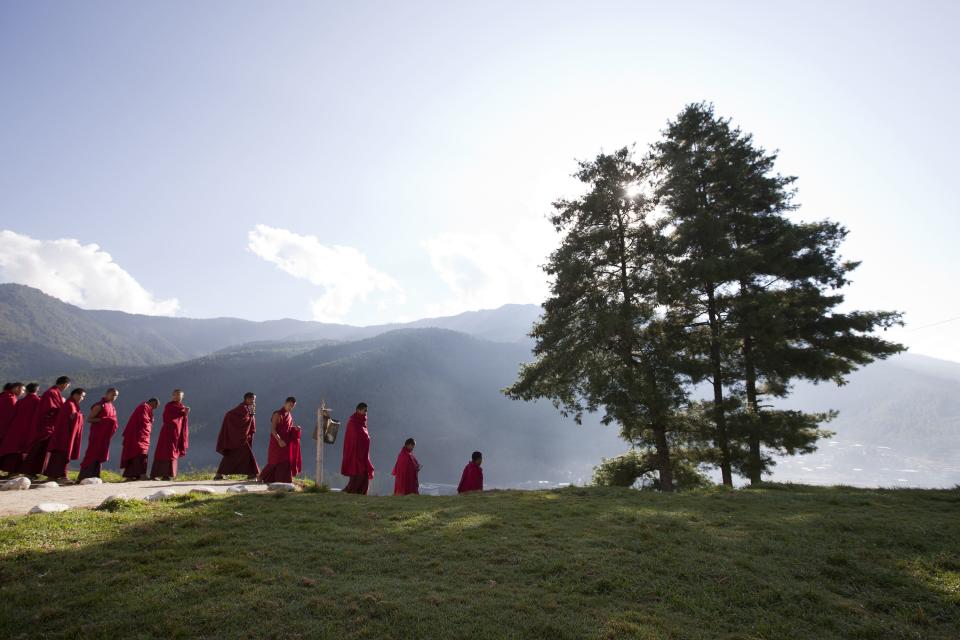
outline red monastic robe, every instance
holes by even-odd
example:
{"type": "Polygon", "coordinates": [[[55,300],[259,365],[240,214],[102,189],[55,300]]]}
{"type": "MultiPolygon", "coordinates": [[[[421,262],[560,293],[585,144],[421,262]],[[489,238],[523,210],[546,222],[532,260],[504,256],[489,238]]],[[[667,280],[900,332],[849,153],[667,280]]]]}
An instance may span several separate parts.
{"type": "Polygon", "coordinates": [[[61,408],[57,415],[53,432],[47,447],[48,453],[59,452],[67,454],[67,460],[75,460],[80,457],[80,453],[83,429],[84,417],[79,404],[71,397],[61,408]]]}
{"type": "Polygon", "coordinates": [[[300,472],[302,465],[300,446],[301,429],[293,425],[292,416],[284,407],[275,412],[278,417],[275,429],[277,436],[287,445],[282,447],[278,444],[276,438],[271,434],[268,446],[268,456],[267,463],[259,476],[260,482],[292,482],[294,476],[300,472]]]}
{"type": "Polygon", "coordinates": [[[374,478],[374,468],[370,459],[370,445],[371,441],[367,425],[367,415],[355,413],[349,418],[344,439],[343,452],[341,467],[341,474],[345,476],[361,476],[366,475],[369,480],[374,478]]]}
{"type": "Polygon", "coordinates": [[[29,447],[36,416],[41,400],[37,393],[30,393],[17,402],[13,419],[5,437],[0,444],[0,470],[12,473],[19,471],[20,463],[29,447]]]}
{"type": "Polygon", "coordinates": [[[57,386],[52,386],[41,396],[39,405],[35,414],[30,434],[26,442],[25,453],[20,466],[19,472],[29,475],[42,474],[47,462],[49,441],[54,429],[54,424],[58,414],[64,403],[61,391],[57,386]]]}
{"type": "Polygon", "coordinates": [[[60,410],[64,404],[64,400],[61,391],[57,386],[53,386],[44,392],[40,399],[40,403],[37,410],[32,428],[31,438],[31,445],[43,440],[49,439],[54,431],[54,424],[60,410]]]}
{"type": "Polygon", "coordinates": [[[9,430],[16,412],[17,396],[11,391],[0,392],[0,443],[1,445],[9,430]]]}
{"type": "Polygon", "coordinates": [[[134,410],[125,426],[123,433],[123,444],[120,467],[126,467],[135,457],[148,455],[153,421],[153,408],[147,402],[143,402],[134,410]]]}
{"type": "Polygon", "coordinates": [[[473,491],[483,491],[483,472],[481,466],[471,461],[465,467],[459,484],[457,489],[458,493],[463,493],[473,491]]]}
{"type": "Polygon", "coordinates": [[[163,412],[163,423],[154,456],[154,460],[167,461],[177,460],[187,453],[189,441],[188,424],[188,413],[185,406],[181,402],[171,401],[165,405],[163,412]]]}
{"type": "Polygon", "coordinates": [[[301,439],[302,431],[300,427],[294,427],[290,432],[290,438],[288,442],[288,447],[290,450],[290,455],[291,475],[296,476],[301,472],[302,468],[301,439]]]}
{"type": "Polygon", "coordinates": [[[251,410],[244,402],[227,412],[224,417],[217,441],[216,451],[222,455],[226,455],[228,451],[251,446],[256,427],[255,417],[251,410]]]}
{"type": "Polygon", "coordinates": [[[419,490],[418,471],[420,466],[416,458],[410,450],[405,447],[399,452],[392,474],[395,478],[394,495],[419,494],[419,490]]]}
{"type": "Polygon", "coordinates": [[[257,464],[252,445],[256,427],[255,417],[251,406],[242,403],[225,414],[218,437],[216,449],[223,457],[217,471],[218,476],[237,474],[243,474],[249,476],[255,476],[259,474],[260,470],[257,464]]]}
{"type": "Polygon", "coordinates": [[[80,466],[84,468],[92,464],[105,462],[109,460],[109,448],[111,439],[118,429],[118,421],[115,406],[104,397],[92,407],[101,406],[97,417],[99,421],[91,423],[88,445],[83,459],[80,466]]]}

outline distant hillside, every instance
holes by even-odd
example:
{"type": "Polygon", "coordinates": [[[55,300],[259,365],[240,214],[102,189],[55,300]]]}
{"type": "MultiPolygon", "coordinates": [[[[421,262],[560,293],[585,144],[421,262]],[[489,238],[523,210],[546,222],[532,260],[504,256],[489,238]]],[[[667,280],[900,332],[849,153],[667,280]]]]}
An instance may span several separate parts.
{"type": "MultiPolygon", "coordinates": [[[[215,440],[224,412],[239,402],[244,391],[257,392],[259,426],[255,450],[262,461],[265,457],[269,416],[289,394],[300,400],[294,419],[312,432],[317,407],[322,396],[333,406],[335,417],[345,420],[360,400],[370,404],[370,427],[374,442],[373,459],[378,471],[378,489],[385,490],[395,458],[405,439],[412,436],[418,439],[417,455],[425,467],[420,478],[425,482],[455,484],[472,450],[484,450],[489,483],[502,486],[547,480],[554,482],[586,481],[601,457],[619,454],[624,447],[615,429],[592,425],[581,427],[561,418],[549,403],[524,403],[507,400],[499,391],[513,380],[519,364],[529,358],[528,348],[520,344],[495,343],[440,329],[410,329],[391,332],[360,341],[322,346],[308,350],[295,343],[264,344],[232,349],[196,360],[164,368],[150,375],[117,383],[121,391],[119,409],[124,421],[134,405],[153,395],[165,400],[176,386],[186,390],[186,403],[191,406],[191,450],[185,462],[199,467],[216,465],[215,440]]],[[[335,482],[339,482],[341,441],[328,449],[326,468],[335,482]]],[[[92,390],[87,405],[99,398],[100,390],[92,390]]],[[[312,461],[313,441],[305,449],[305,456],[312,461]]],[[[119,450],[119,441],[114,443],[114,463],[119,450]]]]}
{"type": "Polygon", "coordinates": [[[949,487],[960,483],[960,364],[912,354],[905,354],[863,368],[852,375],[848,384],[841,387],[831,384],[799,384],[784,405],[811,411],[836,409],[841,415],[826,427],[836,432],[836,437],[821,443],[819,451],[812,455],[795,457],[783,461],[775,468],[774,479],[823,484],[840,483],[864,486],[900,486],[949,487]]]}
{"type": "MultiPolygon", "coordinates": [[[[140,367],[181,362],[245,343],[269,341],[307,341],[354,340],[369,337],[409,325],[388,325],[361,327],[286,319],[257,322],[232,318],[196,319],[137,315],[114,311],[80,309],[27,286],[0,283],[0,378],[20,378],[55,375],[108,367],[140,367]]],[[[539,313],[539,307],[532,305],[509,305],[497,310],[465,313],[455,317],[420,320],[408,326],[449,328],[494,340],[521,343],[539,313]]]]}

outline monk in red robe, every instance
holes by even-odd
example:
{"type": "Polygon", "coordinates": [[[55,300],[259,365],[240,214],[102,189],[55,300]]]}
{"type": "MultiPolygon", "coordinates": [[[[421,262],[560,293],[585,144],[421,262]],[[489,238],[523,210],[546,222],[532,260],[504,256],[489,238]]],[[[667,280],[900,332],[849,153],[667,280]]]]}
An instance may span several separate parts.
{"type": "Polygon", "coordinates": [[[405,443],[403,448],[398,455],[392,474],[395,478],[394,495],[419,494],[419,487],[418,472],[422,468],[413,453],[416,443],[414,438],[408,438],[405,443]]]}
{"type": "Polygon", "coordinates": [[[2,393],[0,391],[0,446],[2,446],[3,441],[12,424],[16,409],[16,405],[23,392],[24,384],[19,382],[4,384],[2,393]]]}
{"type": "Polygon", "coordinates": [[[260,473],[253,451],[252,444],[256,428],[255,415],[255,393],[247,392],[244,396],[243,401],[225,414],[218,437],[216,450],[223,456],[214,480],[222,480],[224,475],[243,474],[249,479],[255,479],[260,473]]]}
{"type": "Polygon", "coordinates": [[[85,390],[77,387],[70,395],[59,411],[56,418],[53,432],[49,440],[47,452],[47,459],[43,472],[48,479],[60,482],[66,482],[69,462],[80,458],[84,418],[80,405],[85,396],[85,390]]]}
{"type": "Polygon", "coordinates": [[[154,454],[154,459],[150,475],[151,479],[169,480],[175,477],[177,472],[178,459],[187,453],[189,441],[188,422],[188,415],[191,409],[183,404],[184,392],[179,389],[175,389],[172,395],[172,399],[165,405],[162,416],[163,424],[154,454]]]}
{"type": "Polygon", "coordinates": [[[24,455],[28,447],[37,410],[40,403],[40,398],[37,394],[39,384],[31,383],[26,386],[26,395],[16,403],[14,416],[3,440],[0,444],[0,469],[7,472],[7,477],[19,472],[24,455]]]}
{"type": "Polygon", "coordinates": [[[368,405],[360,402],[357,407],[355,413],[349,418],[344,439],[341,474],[348,477],[349,481],[343,491],[347,493],[366,495],[369,487],[369,482],[374,476],[374,468],[370,459],[370,445],[371,441],[368,429],[367,419],[368,405]]]}
{"type": "Polygon", "coordinates": [[[92,406],[89,415],[89,421],[91,425],[87,448],[83,459],[80,464],[79,481],[89,477],[100,477],[102,463],[109,460],[109,452],[110,442],[118,427],[117,413],[114,403],[119,394],[117,388],[109,388],[103,398],[92,406]]]}
{"type": "Polygon", "coordinates": [[[296,404],[296,398],[288,396],[283,406],[271,415],[271,430],[267,463],[259,477],[260,482],[266,483],[281,482],[290,483],[303,466],[300,451],[300,445],[301,427],[293,425],[292,411],[296,404]]]}
{"type": "Polygon", "coordinates": [[[57,416],[64,403],[63,393],[70,386],[71,380],[66,376],[60,376],[54,385],[45,391],[41,397],[27,441],[25,454],[20,467],[20,472],[30,477],[34,477],[42,473],[46,463],[48,443],[53,432],[57,416]]]}
{"type": "Polygon", "coordinates": [[[158,398],[151,398],[136,407],[126,423],[123,433],[123,446],[120,461],[120,465],[123,470],[123,477],[129,480],[138,480],[147,475],[147,461],[155,409],[159,406],[158,398]]]}
{"type": "Polygon", "coordinates": [[[471,461],[466,466],[463,471],[461,479],[457,489],[458,493],[463,493],[483,490],[482,453],[478,451],[473,452],[471,461]]]}

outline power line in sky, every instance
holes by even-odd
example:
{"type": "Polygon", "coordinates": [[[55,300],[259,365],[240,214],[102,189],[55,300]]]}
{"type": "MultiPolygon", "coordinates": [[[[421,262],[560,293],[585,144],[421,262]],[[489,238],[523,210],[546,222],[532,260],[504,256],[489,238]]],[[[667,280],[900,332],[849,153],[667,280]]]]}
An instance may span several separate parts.
{"type": "Polygon", "coordinates": [[[908,332],[912,332],[937,326],[953,322],[960,320],[960,316],[955,317],[920,326],[921,327],[914,327],[907,330],[908,332]]]}

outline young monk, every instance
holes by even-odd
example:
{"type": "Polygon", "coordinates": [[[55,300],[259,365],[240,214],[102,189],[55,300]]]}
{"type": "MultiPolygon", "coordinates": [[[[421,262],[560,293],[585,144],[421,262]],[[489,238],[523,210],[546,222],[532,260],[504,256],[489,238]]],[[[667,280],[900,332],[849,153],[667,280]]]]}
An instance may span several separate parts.
{"type": "Polygon", "coordinates": [[[18,473],[25,453],[28,448],[33,425],[40,402],[40,398],[37,394],[39,383],[28,383],[26,387],[26,395],[18,401],[15,407],[15,413],[5,437],[0,444],[0,470],[7,472],[8,476],[18,473]]]}
{"type": "Polygon", "coordinates": [[[464,469],[457,491],[460,493],[483,490],[482,453],[478,451],[474,451],[471,460],[464,469]]]}
{"type": "Polygon", "coordinates": [[[56,380],[55,385],[46,390],[40,398],[40,402],[35,414],[33,423],[30,429],[30,434],[26,436],[24,457],[21,463],[20,472],[32,478],[42,473],[46,463],[48,443],[53,432],[56,419],[60,409],[64,403],[63,393],[71,384],[70,377],[62,376],[56,380]]]}
{"type": "Polygon", "coordinates": [[[244,396],[242,402],[225,414],[218,437],[216,450],[223,456],[214,479],[222,480],[224,475],[243,474],[249,479],[256,479],[260,472],[252,447],[253,438],[256,430],[255,413],[255,393],[247,392],[244,396]]]}
{"type": "Polygon", "coordinates": [[[151,479],[170,480],[176,476],[178,459],[187,453],[189,441],[188,422],[188,415],[191,409],[183,404],[184,392],[179,389],[175,389],[172,394],[172,399],[165,406],[162,417],[163,424],[156,447],[150,475],[151,479]]]}
{"type": "Polygon", "coordinates": [[[117,388],[109,388],[104,396],[90,408],[89,421],[91,425],[87,448],[80,466],[78,481],[91,477],[100,477],[102,463],[109,460],[109,449],[111,440],[118,428],[116,409],[114,403],[119,394],[117,388]]]}
{"type": "Polygon", "coordinates": [[[347,493],[366,495],[369,488],[369,482],[374,476],[374,468],[370,459],[370,445],[371,441],[367,424],[368,404],[360,402],[357,406],[355,413],[349,418],[344,439],[341,474],[348,477],[349,481],[343,491],[347,493]]]}
{"type": "Polygon", "coordinates": [[[265,483],[282,482],[291,483],[295,475],[299,473],[302,463],[299,444],[300,443],[301,427],[293,425],[292,411],[296,404],[296,397],[288,397],[281,408],[274,412],[271,417],[271,433],[268,448],[268,460],[259,477],[259,481],[265,483]]]}
{"type": "Polygon", "coordinates": [[[134,481],[147,477],[147,463],[154,413],[159,404],[158,398],[150,398],[149,400],[138,405],[129,418],[123,432],[123,445],[120,466],[124,469],[123,476],[128,481],[134,481]]]}
{"type": "Polygon", "coordinates": [[[69,461],[79,459],[82,438],[84,418],[80,405],[85,396],[85,389],[77,388],[70,394],[69,398],[60,409],[56,418],[53,432],[49,440],[46,463],[42,473],[49,479],[59,482],[66,482],[69,461]]]}
{"type": "Polygon", "coordinates": [[[419,494],[419,489],[418,472],[422,468],[413,453],[416,443],[414,438],[408,438],[405,442],[403,447],[399,453],[392,473],[395,477],[394,495],[419,494]]]}

